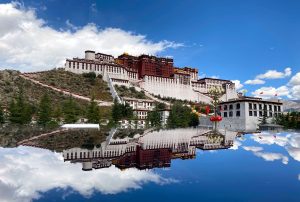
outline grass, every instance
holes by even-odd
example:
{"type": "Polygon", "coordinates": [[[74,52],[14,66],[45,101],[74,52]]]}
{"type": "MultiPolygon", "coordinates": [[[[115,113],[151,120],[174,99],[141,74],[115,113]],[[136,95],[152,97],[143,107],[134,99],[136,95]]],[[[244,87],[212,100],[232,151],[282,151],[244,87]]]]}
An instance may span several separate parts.
{"type": "Polygon", "coordinates": [[[145,95],[144,91],[138,91],[133,87],[127,88],[126,86],[122,85],[121,86],[115,85],[115,88],[117,92],[120,95],[118,96],[125,97],[141,99],[151,99],[145,95]]]}
{"type": "Polygon", "coordinates": [[[102,78],[98,77],[91,79],[82,75],[69,72],[62,69],[54,69],[52,70],[38,73],[35,75],[35,79],[41,82],[54,87],[64,89],[74,93],[88,97],[94,96],[95,99],[106,101],[111,101],[113,100],[107,83],[102,78]]]}

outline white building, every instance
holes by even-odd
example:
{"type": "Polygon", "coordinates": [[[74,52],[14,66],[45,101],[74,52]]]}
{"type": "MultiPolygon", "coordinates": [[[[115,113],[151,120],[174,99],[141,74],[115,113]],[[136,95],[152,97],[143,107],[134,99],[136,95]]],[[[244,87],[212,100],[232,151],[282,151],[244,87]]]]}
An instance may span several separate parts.
{"type": "Polygon", "coordinates": [[[131,106],[133,110],[134,114],[135,115],[136,115],[138,119],[145,120],[146,120],[148,113],[148,112],[153,110],[155,106],[155,102],[152,100],[146,99],[142,99],[132,98],[124,97],[123,100],[131,106]]]}
{"type": "Polygon", "coordinates": [[[246,96],[220,103],[220,107],[221,115],[223,119],[219,124],[219,128],[225,128],[229,130],[238,131],[255,131],[258,129],[258,125],[260,121],[264,115],[267,117],[267,121],[270,122],[275,117],[282,113],[282,103],[280,100],[274,101],[264,100],[260,98],[248,97],[244,97],[246,96]]]}
{"type": "Polygon", "coordinates": [[[134,81],[138,80],[137,73],[132,70],[130,70],[121,65],[115,63],[114,57],[110,55],[108,55],[101,53],[95,53],[95,51],[92,51],[88,50],[86,51],[85,52],[85,57],[84,59],[76,58],[71,59],[67,59],[65,65],[65,70],[68,71],[78,74],[93,72],[95,72],[97,76],[98,75],[102,75],[104,80],[106,81],[110,78],[114,78],[114,82],[116,82],[116,84],[120,83],[120,85],[125,85],[130,81],[128,80],[134,81]]]}

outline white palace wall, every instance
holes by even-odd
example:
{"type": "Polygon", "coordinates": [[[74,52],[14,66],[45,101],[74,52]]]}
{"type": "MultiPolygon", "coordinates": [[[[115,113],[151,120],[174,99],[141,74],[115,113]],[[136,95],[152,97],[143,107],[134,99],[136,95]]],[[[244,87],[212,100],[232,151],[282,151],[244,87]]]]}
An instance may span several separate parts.
{"type": "Polygon", "coordinates": [[[211,100],[210,98],[202,94],[196,92],[192,89],[191,85],[186,85],[179,83],[179,81],[174,79],[158,77],[150,76],[145,76],[143,82],[140,83],[141,88],[142,88],[151,93],[157,96],[166,97],[170,97],[183,100],[199,101],[208,102],[208,104],[211,100]]]}
{"type": "MultiPolygon", "coordinates": [[[[211,103],[211,98],[205,95],[208,89],[208,86],[204,84],[198,84],[194,82],[187,84],[183,84],[177,79],[171,78],[167,78],[151,76],[145,76],[139,83],[139,87],[157,96],[165,97],[169,97],[182,100],[187,100],[191,101],[200,102],[211,103]]],[[[65,66],[65,70],[78,74],[94,72],[98,75],[102,75],[104,80],[107,82],[111,82],[115,85],[124,85],[128,87],[134,86],[130,84],[138,81],[138,76],[137,72],[132,72],[121,66],[110,63],[102,62],[93,63],[83,60],[67,60],[65,66]]],[[[234,87],[228,86],[226,88],[226,94],[222,96],[221,100],[226,101],[230,99],[237,98],[237,95],[234,87]]]]}

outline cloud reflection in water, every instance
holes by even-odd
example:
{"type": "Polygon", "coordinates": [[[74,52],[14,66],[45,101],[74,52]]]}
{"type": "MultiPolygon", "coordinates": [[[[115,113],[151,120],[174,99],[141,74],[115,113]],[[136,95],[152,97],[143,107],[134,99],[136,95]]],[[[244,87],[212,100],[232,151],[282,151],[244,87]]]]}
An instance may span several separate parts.
{"type": "Polygon", "coordinates": [[[122,171],[112,166],[108,168],[96,170],[92,172],[82,172],[80,164],[75,164],[65,163],[61,154],[42,149],[27,147],[19,147],[17,148],[0,148],[0,189],[1,201],[28,201],[39,198],[41,194],[55,188],[65,189],[70,188],[78,192],[85,197],[89,197],[94,191],[98,191],[104,194],[114,194],[132,189],[141,189],[143,184],[151,182],[161,185],[177,182],[176,180],[168,178],[164,178],[150,170],[139,170],[132,168],[122,171]]]}

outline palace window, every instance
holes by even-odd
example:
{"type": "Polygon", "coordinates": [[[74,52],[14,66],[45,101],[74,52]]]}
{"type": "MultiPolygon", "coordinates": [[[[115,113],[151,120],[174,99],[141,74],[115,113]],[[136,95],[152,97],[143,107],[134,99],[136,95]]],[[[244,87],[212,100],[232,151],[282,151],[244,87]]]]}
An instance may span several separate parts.
{"type": "Polygon", "coordinates": [[[255,111],[257,108],[257,104],[253,104],[254,108],[255,111]]]}
{"type": "Polygon", "coordinates": [[[278,107],[278,111],[280,112],[281,111],[281,107],[279,105],[278,107]]]}
{"type": "Polygon", "coordinates": [[[240,111],[236,111],[236,117],[240,117],[240,111]]]}
{"type": "Polygon", "coordinates": [[[269,110],[272,111],[272,105],[269,105],[269,110]]]}
{"type": "Polygon", "coordinates": [[[262,117],[263,114],[262,111],[259,111],[259,117],[262,117]]]}
{"type": "Polygon", "coordinates": [[[224,105],[224,110],[227,110],[227,105],[224,105]]]}
{"type": "Polygon", "coordinates": [[[236,109],[240,109],[240,103],[237,103],[236,105],[236,109]]]}
{"type": "Polygon", "coordinates": [[[233,104],[229,105],[229,109],[232,110],[233,109],[233,105],[231,105],[233,104]]]}
{"type": "Polygon", "coordinates": [[[259,104],[259,110],[262,110],[262,104],[259,104]]]}
{"type": "Polygon", "coordinates": [[[227,112],[224,112],[224,115],[222,116],[227,117],[227,112]]]}
{"type": "Polygon", "coordinates": [[[249,116],[253,116],[253,112],[251,111],[249,111],[249,116]]]}
{"type": "Polygon", "coordinates": [[[277,109],[277,106],[274,106],[274,110],[276,113],[277,109]]]}
{"type": "Polygon", "coordinates": [[[249,103],[249,109],[252,109],[252,103],[249,103]]]}
{"type": "Polygon", "coordinates": [[[254,111],[254,116],[257,117],[257,111],[254,111]]]}
{"type": "Polygon", "coordinates": [[[232,117],[233,116],[233,112],[231,110],[229,113],[229,117],[232,117]]]}
{"type": "Polygon", "coordinates": [[[269,112],[269,116],[272,117],[273,115],[273,113],[271,112],[269,112]]]}

